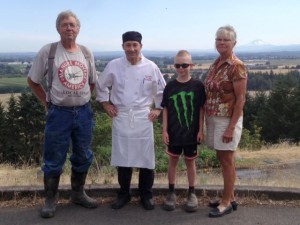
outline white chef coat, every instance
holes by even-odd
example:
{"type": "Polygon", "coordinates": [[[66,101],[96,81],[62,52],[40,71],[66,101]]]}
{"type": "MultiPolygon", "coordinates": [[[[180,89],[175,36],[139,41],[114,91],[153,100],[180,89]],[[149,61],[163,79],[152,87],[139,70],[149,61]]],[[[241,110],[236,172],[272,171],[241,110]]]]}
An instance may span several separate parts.
{"type": "Polygon", "coordinates": [[[148,118],[148,114],[151,106],[154,102],[156,108],[160,108],[165,81],[159,69],[156,64],[141,55],[141,60],[135,65],[131,65],[125,56],[114,60],[110,61],[98,78],[96,86],[97,101],[102,102],[110,100],[118,109],[118,115],[113,118],[112,133],[112,142],[111,165],[116,166],[145,168],[154,169],[155,165],[153,126],[152,122],[148,118]],[[109,87],[111,87],[111,92],[109,93],[109,87]]]}

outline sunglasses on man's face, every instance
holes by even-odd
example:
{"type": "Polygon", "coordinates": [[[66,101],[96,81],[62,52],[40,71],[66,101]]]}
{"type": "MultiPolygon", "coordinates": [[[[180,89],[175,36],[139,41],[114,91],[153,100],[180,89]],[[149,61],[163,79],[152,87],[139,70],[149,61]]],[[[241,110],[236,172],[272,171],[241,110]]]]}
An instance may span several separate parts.
{"type": "Polygon", "coordinates": [[[182,64],[174,64],[174,67],[178,69],[181,67],[184,69],[189,67],[191,65],[189,64],[184,63],[182,64]]]}

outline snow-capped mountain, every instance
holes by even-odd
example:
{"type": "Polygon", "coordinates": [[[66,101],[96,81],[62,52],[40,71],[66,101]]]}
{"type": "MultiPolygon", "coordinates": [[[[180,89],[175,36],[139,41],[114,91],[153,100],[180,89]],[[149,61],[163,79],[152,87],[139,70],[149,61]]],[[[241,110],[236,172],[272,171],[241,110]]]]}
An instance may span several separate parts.
{"type": "Polygon", "coordinates": [[[248,44],[244,45],[238,45],[235,47],[235,51],[238,52],[272,52],[291,51],[300,51],[300,44],[290,45],[274,45],[267,43],[260,39],[255,39],[257,40],[254,40],[248,44]]]}
{"type": "Polygon", "coordinates": [[[255,39],[257,40],[254,40],[247,45],[249,45],[256,46],[267,45],[269,44],[260,39],[255,39]]]}

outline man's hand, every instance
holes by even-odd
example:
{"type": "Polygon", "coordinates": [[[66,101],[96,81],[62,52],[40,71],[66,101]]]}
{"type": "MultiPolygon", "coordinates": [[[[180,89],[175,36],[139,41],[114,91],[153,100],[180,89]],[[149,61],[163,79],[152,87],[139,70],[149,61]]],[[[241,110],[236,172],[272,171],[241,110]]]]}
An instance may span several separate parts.
{"type": "Polygon", "coordinates": [[[108,102],[102,102],[101,104],[104,109],[108,115],[112,118],[116,116],[117,116],[118,111],[116,107],[108,102]]]}
{"type": "Polygon", "coordinates": [[[162,109],[153,109],[153,111],[152,109],[148,115],[148,119],[152,122],[159,117],[161,110],[162,109]]]}

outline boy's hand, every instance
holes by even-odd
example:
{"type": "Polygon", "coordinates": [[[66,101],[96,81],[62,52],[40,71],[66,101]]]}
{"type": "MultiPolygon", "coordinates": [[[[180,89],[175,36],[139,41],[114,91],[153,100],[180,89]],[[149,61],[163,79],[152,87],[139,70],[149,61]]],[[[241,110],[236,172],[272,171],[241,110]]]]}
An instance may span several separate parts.
{"type": "Polygon", "coordinates": [[[169,145],[169,136],[167,132],[168,131],[163,131],[162,134],[162,136],[164,144],[169,145]]]}
{"type": "Polygon", "coordinates": [[[197,142],[200,144],[202,141],[204,137],[203,132],[201,132],[199,131],[197,135],[197,142]]]}

